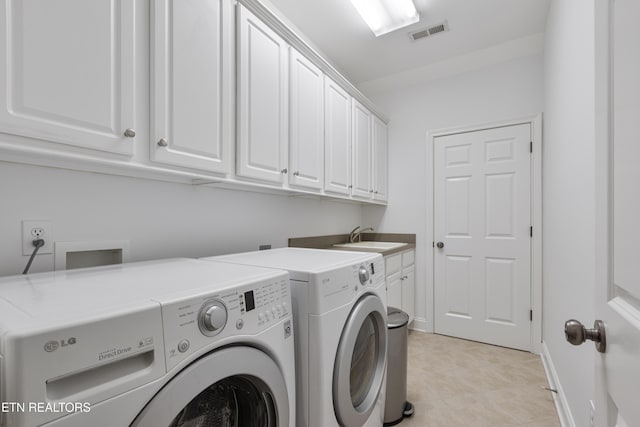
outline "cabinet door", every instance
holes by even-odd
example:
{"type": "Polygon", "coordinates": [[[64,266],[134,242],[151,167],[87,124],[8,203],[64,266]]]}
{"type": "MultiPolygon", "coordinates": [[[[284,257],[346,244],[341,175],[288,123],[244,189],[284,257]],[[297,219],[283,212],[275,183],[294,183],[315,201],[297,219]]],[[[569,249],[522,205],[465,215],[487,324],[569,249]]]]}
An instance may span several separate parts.
{"type": "Polygon", "coordinates": [[[371,118],[372,116],[370,112],[356,100],[352,100],[352,109],[353,113],[352,117],[353,125],[353,153],[354,157],[353,168],[353,196],[357,198],[366,199],[370,199],[372,195],[373,191],[371,184],[371,132],[371,118]]]}
{"type": "Polygon", "coordinates": [[[351,167],[352,163],[351,146],[351,97],[336,83],[325,76],[325,100],[324,104],[325,112],[325,183],[324,188],[326,192],[347,195],[351,194],[351,167]]]}
{"type": "Polygon", "coordinates": [[[415,264],[415,250],[414,251],[413,249],[402,252],[401,264],[403,268],[406,268],[411,266],[415,264]]]}
{"type": "Polygon", "coordinates": [[[287,155],[287,68],[288,47],[285,41],[245,8],[238,4],[238,52],[239,59],[238,82],[238,142],[237,175],[281,184],[286,173],[287,155]]]}
{"type": "Polygon", "coordinates": [[[402,254],[396,253],[397,254],[386,256],[385,259],[385,270],[387,275],[393,274],[397,272],[400,272],[402,263],[402,254]]]}
{"type": "Polygon", "coordinates": [[[400,271],[391,275],[386,277],[387,285],[387,305],[393,307],[402,308],[403,299],[402,296],[402,283],[400,271]]]}
{"type": "Polygon", "coordinates": [[[378,118],[373,116],[372,136],[373,138],[373,168],[372,172],[373,180],[373,199],[381,201],[387,201],[388,197],[388,186],[387,182],[388,178],[388,148],[387,125],[378,118]]]}
{"type": "Polygon", "coordinates": [[[293,185],[321,190],[323,182],[323,148],[324,144],[323,113],[323,72],[295,50],[290,49],[290,113],[289,117],[290,131],[290,155],[289,162],[290,166],[289,183],[293,185]]]}
{"type": "Polygon", "coordinates": [[[150,151],[152,161],[220,173],[229,172],[229,160],[231,95],[230,52],[228,45],[231,16],[228,3],[221,0],[202,0],[188,1],[154,0],[152,4],[152,67],[153,83],[151,96],[152,116],[150,151]]]}
{"type": "Polygon", "coordinates": [[[135,99],[134,90],[134,2],[123,0],[0,0],[0,132],[8,133],[87,148],[127,155],[133,155],[135,135],[134,108],[135,99]]]}
{"type": "Polygon", "coordinates": [[[415,267],[413,266],[407,269],[403,269],[402,274],[402,310],[406,312],[409,316],[409,322],[413,321],[415,313],[415,267]]]}

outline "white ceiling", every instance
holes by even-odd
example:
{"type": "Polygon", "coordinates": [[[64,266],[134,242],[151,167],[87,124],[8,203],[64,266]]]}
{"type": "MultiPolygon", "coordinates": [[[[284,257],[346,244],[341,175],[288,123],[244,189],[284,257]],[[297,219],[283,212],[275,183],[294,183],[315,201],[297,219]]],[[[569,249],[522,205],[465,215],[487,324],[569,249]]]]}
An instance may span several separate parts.
{"type": "Polygon", "coordinates": [[[320,50],[348,78],[356,84],[376,79],[414,68],[425,66],[474,51],[543,32],[550,0],[413,0],[422,18],[419,23],[376,38],[355,10],[349,0],[269,0],[272,4],[320,50]],[[413,42],[407,33],[445,20],[449,22],[450,32],[413,42]]]}

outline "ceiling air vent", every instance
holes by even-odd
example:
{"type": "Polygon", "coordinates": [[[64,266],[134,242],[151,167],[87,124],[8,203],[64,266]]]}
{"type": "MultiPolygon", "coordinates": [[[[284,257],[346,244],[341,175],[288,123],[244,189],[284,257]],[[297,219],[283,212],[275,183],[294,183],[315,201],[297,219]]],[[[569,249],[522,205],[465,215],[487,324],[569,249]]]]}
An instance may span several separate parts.
{"type": "Polygon", "coordinates": [[[436,34],[445,32],[449,31],[449,29],[447,21],[425,28],[409,33],[410,37],[414,41],[432,36],[436,34]]]}

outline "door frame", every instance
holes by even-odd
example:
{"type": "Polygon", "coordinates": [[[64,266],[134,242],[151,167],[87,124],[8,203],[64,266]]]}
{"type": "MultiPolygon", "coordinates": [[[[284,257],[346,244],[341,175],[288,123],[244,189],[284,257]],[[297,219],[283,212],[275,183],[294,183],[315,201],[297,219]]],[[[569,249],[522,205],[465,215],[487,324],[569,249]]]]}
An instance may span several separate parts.
{"type": "Polygon", "coordinates": [[[531,156],[531,224],[533,228],[533,235],[531,241],[531,307],[533,314],[533,319],[531,323],[531,353],[540,354],[542,350],[542,176],[542,112],[534,116],[530,116],[501,121],[460,126],[429,131],[427,135],[426,166],[430,173],[426,173],[426,224],[427,238],[430,234],[431,238],[425,239],[426,271],[431,273],[425,274],[426,296],[426,307],[432,311],[423,319],[416,319],[416,323],[424,322],[419,328],[433,333],[435,324],[435,281],[434,277],[435,253],[433,246],[428,244],[430,240],[434,241],[434,199],[435,195],[434,186],[435,138],[444,136],[523,124],[530,124],[532,132],[532,138],[533,148],[531,156]]]}

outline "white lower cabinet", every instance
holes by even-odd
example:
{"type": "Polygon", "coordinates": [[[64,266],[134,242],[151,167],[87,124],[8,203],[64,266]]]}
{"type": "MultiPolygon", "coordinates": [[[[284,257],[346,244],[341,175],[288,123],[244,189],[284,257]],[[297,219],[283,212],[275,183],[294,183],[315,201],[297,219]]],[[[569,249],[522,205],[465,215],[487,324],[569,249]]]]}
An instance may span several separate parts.
{"type": "Polygon", "coordinates": [[[401,309],[409,315],[409,322],[414,321],[415,311],[415,250],[411,249],[406,251],[387,256],[385,258],[385,263],[387,290],[387,305],[401,309]]]}

